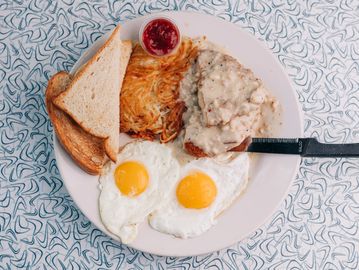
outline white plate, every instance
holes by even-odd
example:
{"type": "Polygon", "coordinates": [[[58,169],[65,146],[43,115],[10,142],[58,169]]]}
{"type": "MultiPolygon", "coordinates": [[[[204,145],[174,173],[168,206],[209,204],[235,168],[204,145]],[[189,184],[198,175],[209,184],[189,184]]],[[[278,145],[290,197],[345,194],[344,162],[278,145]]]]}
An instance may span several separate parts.
{"type": "MultiPolygon", "coordinates": [[[[241,240],[259,227],[273,214],[287,194],[288,190],[296,173],[300,159],[298,156],[271,155],[263,154],[258,157],[249,185],[245,193],[228,209],[219,217],[218,223],[207,232],[199,237],[187,240],[180,239],[152,230],[145,221],[140,227],[138,237],[130,246],[139,250],[160,255],[175,256],[186,256],[202,254],[218,250],[229,246],[241,240]]],[[[265,84],[279,100],[283,107],[283,125],[279,135],[283,137],[300,137],[302,133],[302,120],[299,111],[295,93],[285,72],[280,64],[268,49],[264,47],[260,41],[237,26],[214,17],[195,13],[177,12],[168,12],[161,14],[169,16],[177,22],[185,36],[196,37],[204,35],[210,40],[226,48],[246,66],[252,69],[257,76],[263,80],[265,84]]],[[[99,193],[97,177],[90,176],[82,171],[71,159],[55,139],[54,145],[57,162],[62,178],[70,194],[75,202],[82,211],[98,228],[111,236],[101,223],[98,208],[98,199],[99,193]]],[[[122,39],[136,39],[142,22],[149,17],[145,16],[123,23],[122,28],[122,39]]],[[[101,46],[108,36],[107,34],[86,51],[73,68],[72,73],[83,64],[101,46]]],[[[158,16],[162,13],[158,13],[150,16],[158,16]]]]}

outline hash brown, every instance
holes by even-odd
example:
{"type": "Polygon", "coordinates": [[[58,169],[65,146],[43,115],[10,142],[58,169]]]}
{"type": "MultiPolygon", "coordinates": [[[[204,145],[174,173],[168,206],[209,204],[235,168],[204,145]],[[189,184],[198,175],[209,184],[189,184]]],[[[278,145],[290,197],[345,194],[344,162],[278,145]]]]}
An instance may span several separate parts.
{"type": "Polygon", "coordinates": [[[153,140],[159,137],[160,141],[164,143],[174,140],[180,132],[182,125],[182,115],[185,109],[185,104],[179,100],[179,86],[184,74],[190,66],[192,61],[197,55],[197,48],[190,38],[184,38],[181,43],[177,51],[172,55],[160,58],[152,56],[146,53],[139,44],[135,45],[128,65],[121,92],[120,99],[120,131],[128,134],[133,137],[153,140]]]}

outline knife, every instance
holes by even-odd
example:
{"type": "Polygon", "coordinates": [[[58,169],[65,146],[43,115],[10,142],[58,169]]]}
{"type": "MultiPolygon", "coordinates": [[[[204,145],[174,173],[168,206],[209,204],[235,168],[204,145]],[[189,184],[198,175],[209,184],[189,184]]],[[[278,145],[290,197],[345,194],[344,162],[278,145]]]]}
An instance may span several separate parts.
{"type": "Polygon", "coordinates": [[[253,138],[250,140],[248,140],[246,145],[247,149],[242,145],[241,149],[232,149],[235,151],[242,151],[264,153],[293,154],[296,154],[305,157],[359,157],[359,143],[339,144],[330,144],[322,143],[318,142],[316,138],[253,138]]]}

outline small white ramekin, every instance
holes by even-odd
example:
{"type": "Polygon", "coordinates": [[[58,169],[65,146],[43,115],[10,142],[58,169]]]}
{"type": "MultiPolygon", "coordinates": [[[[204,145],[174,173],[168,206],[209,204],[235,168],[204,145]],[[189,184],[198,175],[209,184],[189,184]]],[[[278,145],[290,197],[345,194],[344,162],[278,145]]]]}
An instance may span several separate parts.
{"type": "Polygon", "coordinates": [[[139,33],[138,39],[141,46],[148,54],[154,57],[165,57],[171,55],[176,52],[180,45],[182,40],[182,35],[181,31],[176,22],[172,19],[166,16],[151,16],[151,18],[149,18],[143,22],[140,28],[139,33]],[[176,46],[170,53],[162,55],[161,56],[153,54],[147,50],[147,49],[142,39],[143,35],[143,33],[147,25],[154,20],[158,20],[156,19],[163,19],[168,21],[173,24],[176,28],[179,35],[179,40],[177,45],[176,46]]]}

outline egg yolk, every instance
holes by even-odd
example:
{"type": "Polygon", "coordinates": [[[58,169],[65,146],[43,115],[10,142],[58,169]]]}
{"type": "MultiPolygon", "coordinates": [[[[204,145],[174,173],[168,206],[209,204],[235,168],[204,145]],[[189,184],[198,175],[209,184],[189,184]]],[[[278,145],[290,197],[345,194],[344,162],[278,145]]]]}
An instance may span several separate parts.
{"type": "Polygon", "coordinates": [[[117,186],[121,193],[127,196],[132,197],[136,196],[144,192],[148,185],[149,181],[149,177],[146,169],[144,165],[140,163],[132,161],[128,161],[121,164],[117,167],[114,173],[115,182],[117,186]]]}
{"type": "Polygon", "coordinates": [[[208,207],[214,200],[217,194],[217,188],[213,180],[207,175],[203,173],[199,172],[193,172],[182,179],[178,185],[176,192],[177,198],[180,204],[187,208],[199,209],[208,207]]]}

